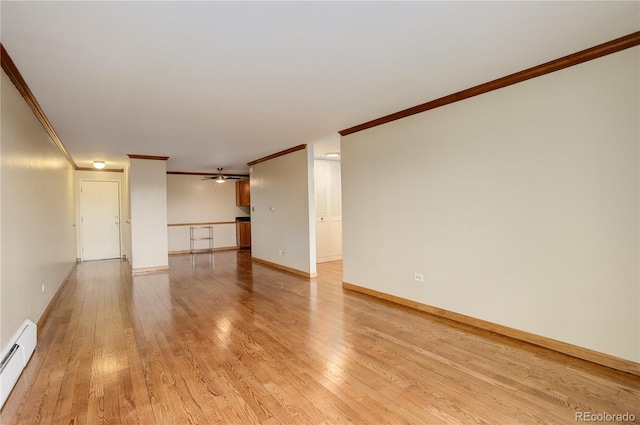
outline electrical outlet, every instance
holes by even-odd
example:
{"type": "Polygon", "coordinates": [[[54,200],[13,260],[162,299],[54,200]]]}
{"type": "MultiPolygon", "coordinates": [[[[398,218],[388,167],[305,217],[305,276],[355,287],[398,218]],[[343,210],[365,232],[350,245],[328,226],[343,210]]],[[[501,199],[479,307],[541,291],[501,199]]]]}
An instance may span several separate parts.
{"type": "Polygon", "coordinates": [[[42,283],[41,286],[41,292],[44,293],[45,293],[45,283],[42,283]]]}
{"type": "Polygon", "coordinates": [[[421,273],[414,273],[414,280],[418,282],[424,282],[424,275],[421,273]]]}
{"type": "Polygon", "coordinates": [[[285,255],[285,251],[283,250],[278,250],[278,255],[283,256],[285,255]]]}

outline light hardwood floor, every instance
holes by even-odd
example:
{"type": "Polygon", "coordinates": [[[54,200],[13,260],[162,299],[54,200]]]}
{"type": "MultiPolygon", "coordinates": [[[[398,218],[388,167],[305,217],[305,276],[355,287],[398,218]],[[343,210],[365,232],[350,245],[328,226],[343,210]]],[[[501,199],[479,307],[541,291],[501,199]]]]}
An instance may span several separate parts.
{"type": "Polygon", "coordinates": [[[640,378],[490,333],[481,331],[342,289],[341,262],[319,264],[319,278],[309,280],[252,263],[248,251],[217,252],[213,269],[206,255],[198,256],[193,269],[188,255],[170,257],[170,272],[132,277],[128,266],[120,260],[80,263],[62,290],[40,334],[38,349],[0,414],[2,425],[21,423],[64,424],[258,424],[376,424],[575,423],[576,412],[633,413],[640,424],[640,378]]]}

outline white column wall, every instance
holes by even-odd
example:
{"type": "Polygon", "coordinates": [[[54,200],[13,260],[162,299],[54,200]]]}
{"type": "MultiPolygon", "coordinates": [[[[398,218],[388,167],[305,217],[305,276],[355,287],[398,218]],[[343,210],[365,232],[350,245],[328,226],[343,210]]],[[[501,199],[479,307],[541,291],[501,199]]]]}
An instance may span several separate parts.
{"type": "Polygon", "coordinates": [[[252,256],[276,264],[314,275],[316,270],[315,212],[313,195],[314,191],[313,176],[313,148],[309,145],[307,148],[254,165],[251,176],[252,256]]]}
{"type": "Polygon", "coordinates": [[[160,160],[130,158],[128,172],[129,180],[131,223],[131,264],[134,272],[146,269],[157,269],[168,268],[167,196],[167,186],[166,161],[160,160]]]}

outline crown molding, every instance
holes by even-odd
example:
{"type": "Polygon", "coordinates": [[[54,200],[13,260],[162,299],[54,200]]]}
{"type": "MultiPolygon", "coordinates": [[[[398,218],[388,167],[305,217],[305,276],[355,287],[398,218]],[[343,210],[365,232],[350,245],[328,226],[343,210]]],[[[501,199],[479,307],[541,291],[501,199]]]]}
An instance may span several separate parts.
{"type": "MultiPolygon", "coordinates": [[[[210,173],[202,172],[191,172],[171,171],[167,171],[166,175],[167,174],[176,175],[184,175],[207,176],[215,176],[219,174],[216,172],[208,172],[210,173]]],[[[223,176],[236,177],[248,178],[251,176],[248,174],[242,174],[226,173],[222,173],[223,176]]]]}
{"type": "Polygon", "coordinates": [[[10,79],[22,96],[48,134],[52,141],[74,169],[78,169],[78,167],[59,137],[22,76],[4,46],[0,42],[0,57],[1,67],[10,79]]]}
{"type": "Polygon", "coordinates": [[[127,156],[131,159],[135,159],[156,160],[161,160],[165,161],[169,159],[171,157],[165,156],[157,156],[145,155],[127,154],[127,156]]]}
{"type": "Polygon", "coordinates": [[[640,31],[581,51],[495,80],[416,106],[340,131],[339,135],[344,136],[420,113],[505,87],[554,72],[617,52],[640,45],[640,31]]]}
{"type": "Polygon", "coordinates": [[[282,156],[296,151],[305,149],[307,145],[306,144],[302,144],[279,152],[278,152],[259,159],[255,160],[246,164],[249,166],[252,166],[261,162],[262,162],[282,156]]]}

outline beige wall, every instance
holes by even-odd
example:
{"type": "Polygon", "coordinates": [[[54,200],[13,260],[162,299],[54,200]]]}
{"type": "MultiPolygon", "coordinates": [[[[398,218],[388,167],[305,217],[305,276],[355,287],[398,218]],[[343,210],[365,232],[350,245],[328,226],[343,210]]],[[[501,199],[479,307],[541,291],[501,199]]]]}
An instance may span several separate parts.
{"type": "MultiPolygon", "coordinates": [[[[236,217],[249,215],[249,207],[240,207],[235,205],[235,180],[229,180],[222,184],[209,180],[202,180],[202,176],[168,174],[167,180],[168,224],[215,222],[234,222],[236,217]]],[[[185,251],[190,249],[190,243],[189,226],[170,226],[168,236],[169,252],[185,251]]],[[[223,224],[221,225],[213,225],[215,248],[236,246],[236,224],[223,224]]]]}
{"type": "Polygon", "coordinates": [[[130,159],[127,173],[129,182],[131,235],[131,257],[130,261],[134,272],[141,269],[164,267],[168,266],[167,208],[167,192],[166,161],[160,160],[138,159],[130,159]]]}
{"type": "Polygon", "coordinates": [[[316,274],[315,229],[315,218],[313,193],[313,148],[309,145],[307,148],[254,165],[251,176],[252,256],[267,261],[307,273],[316,274]],[[285,255],[278,255],[281,250],[285,255]]]}
{"type": "Polygon", "coordinates": [[[0,236],[1,241],[0,314],[0,349],[4,348],[20,325],[27,319],[37,322],[55,293],[75,264],[76,256],[75,206],[74,189],[74,171],[53,143],[44,129],[4,72],[2,72],[1,89],[1,188],[0,194],[2,209],[0,236]],[[45,284],[45,293],[41,291],[41,284],[45,284]]]}
{"type": "Polygon", "coordinates": [[[639,100],[640,47],[624,51],[493,92],[344,137],[342,143],[344,280],[350,283],[624,358],[640,362],[639,194],[640,190],[639,164],[640,116],[639,100]],[[424,273],[425,281],[422,285],[413,280],[415,272],[424,273]]]}

